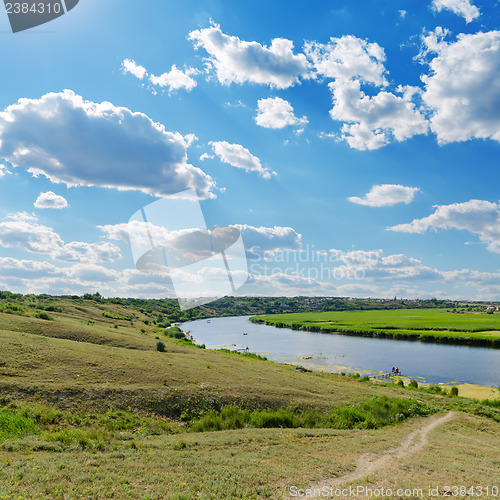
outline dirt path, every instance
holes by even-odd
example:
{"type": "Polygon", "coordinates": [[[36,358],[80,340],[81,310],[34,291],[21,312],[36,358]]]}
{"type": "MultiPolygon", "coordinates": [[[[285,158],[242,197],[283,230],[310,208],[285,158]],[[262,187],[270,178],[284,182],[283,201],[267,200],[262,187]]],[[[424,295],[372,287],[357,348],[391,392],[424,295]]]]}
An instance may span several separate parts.
{"type": "Polygon", "coordinates": [[[360,479],[366,475],[382,471],[395,459],[399,460],[419,451],[428,443],[428,436],[431,431],[448,421],[455,415],[452,411],[442,417],[434,417],[423,426],[410,433],[397,448],[389,449],[381,457],[372,453],[366,453],[360,456],[357,462],[355,471],[349,474],[339,477],[327,480],[309,487],[311,489],[320,489],[323,487],[337,486],[360,479]]]}

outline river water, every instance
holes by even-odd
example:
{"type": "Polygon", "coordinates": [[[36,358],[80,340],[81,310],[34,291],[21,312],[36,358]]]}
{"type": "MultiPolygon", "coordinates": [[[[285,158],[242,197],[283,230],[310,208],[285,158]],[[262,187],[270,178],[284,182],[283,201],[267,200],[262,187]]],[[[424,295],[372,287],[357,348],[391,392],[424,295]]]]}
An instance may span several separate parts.
{"type": "Polygon", "coordinates": [[[482,347],[457,346],[446,344],[435,344],[410,341],[359,337],[298,331],[251,323],[248,316],[238,316],[195,321],[186,323],[182,326],[185,331],[189,331],[198,344],[204,344],[209,348],[248,349],[249,352],[263,355],[272,361],[297,364],[310,369],[332,372],[357,372],[369,374],[391,371],[392,367],[399,367],[405,377],[420,379],[433,383],[468,383],[496,387],[500,386],[500,350],[482,347]]]}

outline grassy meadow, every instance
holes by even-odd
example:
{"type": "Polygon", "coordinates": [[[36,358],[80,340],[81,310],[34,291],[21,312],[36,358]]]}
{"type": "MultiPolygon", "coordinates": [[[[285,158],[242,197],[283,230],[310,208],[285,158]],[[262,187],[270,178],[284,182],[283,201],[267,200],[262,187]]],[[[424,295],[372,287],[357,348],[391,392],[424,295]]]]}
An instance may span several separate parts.
{"type": "Polygon", "coordinates": [[[445,483],[478,485],[495,480],[500,460],[500,405],[496,400],[476,401],[454,396],[447,391],[397,386],[391,383],[373,383],[361,377],[300,371],[294,366],[273,363],[253,356],[207,350],[191,344],[175,326],[171,328],[166,312],[138,306],[77,298],[32,297],[19,301],[0,301],[0,420],[0,498],[11,499],[136,498],[140,499],[243,498],[286,498],[292,485],[304,488],[326,479],[342,477],[356,469],[357,460],[367,452],[383,457],[429,420],[452,410],[456,416],[431,434],[432,440],[422,450],[395,463],[388,462],[387,471],[359,479],[357,484],[397,484],[401,487],[445,483]]]}
{"type": "Polygon", "coordinates": [[[327,333],[337,333],[341,334],[436,342],[500,347],[500,314],[491,314],[442,309],[399,309],[392,310],[314,312],[265,315],[252,318],[253,322],[261,322],[278,327],[288,327],[294,329],[327,333]]]}

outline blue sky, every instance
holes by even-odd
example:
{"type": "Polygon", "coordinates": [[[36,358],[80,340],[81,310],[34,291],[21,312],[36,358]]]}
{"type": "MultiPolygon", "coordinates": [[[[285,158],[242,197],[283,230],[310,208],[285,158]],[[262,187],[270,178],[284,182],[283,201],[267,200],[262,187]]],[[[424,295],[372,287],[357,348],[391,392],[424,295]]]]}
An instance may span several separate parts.
{"type": "Polygon", "coordinates": [[[196,189],[207,225],[234,226],[240,230],[249,258],[250,277],[238,293],[274,295],[329,295],[370,297],[439,297],[500,300],[500,207],[498,194],[500,145],[500,39],[498,2],[471,0],[380,0],[233,2],[220,0],[175,2],[155,0],[143,2],[82,0],[72,11],[54,21],[25,32],[11,33],[7,15],[0,11],[0,65],[0,288],[27,293],[80,293],[99,291],[105,295],[160,297],[174,294],[165,278],[137,271],[127,238],[127,221],[140,208],[185,189],[196,189]]]}

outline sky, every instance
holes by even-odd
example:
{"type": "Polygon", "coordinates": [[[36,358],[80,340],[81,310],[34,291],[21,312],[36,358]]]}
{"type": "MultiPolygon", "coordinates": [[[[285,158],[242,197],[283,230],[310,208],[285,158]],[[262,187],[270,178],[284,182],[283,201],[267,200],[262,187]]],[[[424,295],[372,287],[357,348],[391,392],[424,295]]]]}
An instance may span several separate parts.
{"type": "Polygon", "coordinates": [[[156,273],[137,265],[132,217],[153,203],[190,197],[200,223],[179,227],[183,204],[172,204],[161,213],[173,238],[175,231],[227,226],[239,230],[247,261],[233,269],[233,281],[240,295],[440,298],[500,301],[500,59],[499,2],[487,0],[315,0],[309,1],[147,0],[81,0],[75,8],[52,22],[13,34],[5,10],[0,11],[0,289],[24,293],[77,294],[98,292],[105,296],[138,297],[175,297],[177,293],[223,295],[215,283],[228,281],[226,269],[202,262],[191,275],[181,267],[156,273]]]}

